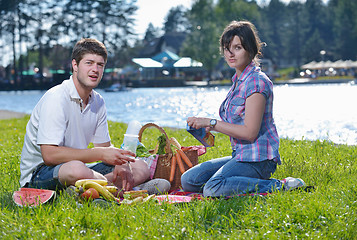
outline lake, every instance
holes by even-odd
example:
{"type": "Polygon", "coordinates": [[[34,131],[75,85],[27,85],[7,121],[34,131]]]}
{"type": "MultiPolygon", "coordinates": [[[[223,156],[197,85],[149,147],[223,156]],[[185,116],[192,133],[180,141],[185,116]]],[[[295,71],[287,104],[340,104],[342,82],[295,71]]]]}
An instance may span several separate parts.
{"type": "MultiPolygon", "coordinates": [[[[338,144],[357,145],[357,85],[353,83],[339,84],[300,84],[274,85],[274,116],[280,137],[299,140],[303,139],[314,140],[318,139],[331,141],[338,144]]],[[[161,126],[185,128],[187,116],[197,116],[219,118],[218,111],[220,104],[228,93],[229,86],[220,86],[218,87],[189,87],[167,88],[136,88],[123,92],[105,92],[99,89],[97,90],[104,98],[106,102],[109,120],[127,123],[134,119],[144,124],[148,122],[154,122],[161,126]]],[[[37,102],[45,92],[42,91],[15,91],[11,92],[0,92],[0,109],[22,112],[30,114],[37,102]]]]}

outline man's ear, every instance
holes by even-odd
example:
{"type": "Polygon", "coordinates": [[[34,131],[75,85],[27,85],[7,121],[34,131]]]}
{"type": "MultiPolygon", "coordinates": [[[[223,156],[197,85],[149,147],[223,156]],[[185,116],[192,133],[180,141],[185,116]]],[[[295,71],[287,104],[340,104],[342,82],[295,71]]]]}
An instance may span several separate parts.
{"type": "Polygon", "coordinates": [[[72,59],[72,67],[74,72],[77,72],[78,68],[78,67],[77,63],[75,59],[72,59]]]}

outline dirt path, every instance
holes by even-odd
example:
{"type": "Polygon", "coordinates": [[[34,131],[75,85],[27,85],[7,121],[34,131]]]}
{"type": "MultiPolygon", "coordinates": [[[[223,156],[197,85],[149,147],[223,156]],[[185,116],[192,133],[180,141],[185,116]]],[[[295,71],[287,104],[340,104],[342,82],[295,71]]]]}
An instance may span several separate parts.
{"type": "Polygon", "coordinates": [[[17,118],[21,118],[25,116],[27,114],[16,112],[5,110],[0,110],[0,119],[6,119],[17,118]]]}

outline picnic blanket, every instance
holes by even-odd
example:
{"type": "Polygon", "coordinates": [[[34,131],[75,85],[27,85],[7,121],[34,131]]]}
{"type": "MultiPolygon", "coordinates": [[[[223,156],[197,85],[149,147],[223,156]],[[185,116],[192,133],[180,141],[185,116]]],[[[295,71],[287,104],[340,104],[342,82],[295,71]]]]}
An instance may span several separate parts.
{"type": "MultiPolygon", "coordinates": [[[[217,198],[221,198],[222,199],[222,197],[204,197],[202,193],[188,192],[186,192],[181,189],[176,189],[178,190],[173,191],[166,195],[159,195],[155,197],[158,201],[160,204],[165,203],[179,203],[190,202],[194,200],[213,199],[217,198]]],[[[223,199],[229,199],[234,197],[255,196],[265,196],[270,194],[272,193],[252,193],[248,194],[238,194],[233,196],[229,196],[223,197],[223,199]]]]}
{"type": "MultiPolygon", "coordinates": [[[[239,197],[255,196],[264,197],[275,193],[271,192],[259,193],[237,194],[231,196],[219,197],[204,197],[202,193],[188,192],[186,192],[181,189],[178,189],[171,192],[167,195],[159,195],[155,198],[159,201],[160,205],[162,203],[173,203],[190,202],[194,200],[213,199],[223,199],[227,200],[232,198],[239,197]]],[[[310,192],[314,190],[316,188],[313,186],[303,186],[305,187],[300,187],[293,190],[294,191],[301,191],[310,192]]]]}

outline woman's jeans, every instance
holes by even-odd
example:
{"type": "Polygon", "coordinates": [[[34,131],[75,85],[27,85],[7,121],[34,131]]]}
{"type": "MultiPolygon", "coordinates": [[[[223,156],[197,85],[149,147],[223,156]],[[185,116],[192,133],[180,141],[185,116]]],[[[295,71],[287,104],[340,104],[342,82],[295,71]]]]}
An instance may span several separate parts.
{"type": "Polygon", "coordinates": [[[203,192],[203,196],[230,196],[236,194],[242,194],[255,192],[260,193],[271,192],[275,190],[279,190],[283,187],[281,181],[276,179],[270,179],[271,175],[276,171],[277,163],[272,160],[268,160],[260,162],[241,162],[231,159],[233,158],[229,156],[207,161],[195,166],[184,173],[181,177],[182,186],[184,191],[193,192],[203,192]]]}

